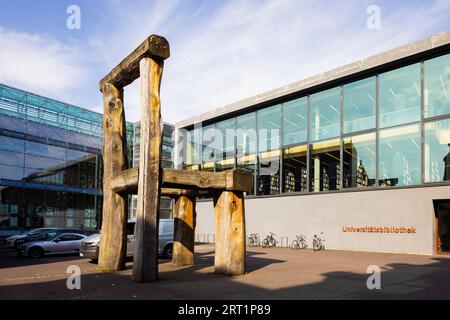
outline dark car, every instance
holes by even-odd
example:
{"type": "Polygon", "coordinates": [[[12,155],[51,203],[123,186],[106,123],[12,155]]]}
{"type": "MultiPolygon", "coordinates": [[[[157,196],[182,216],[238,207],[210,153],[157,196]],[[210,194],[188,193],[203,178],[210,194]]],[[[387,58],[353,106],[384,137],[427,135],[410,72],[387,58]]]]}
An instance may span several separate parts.
{"type": "Polygon", "coordinates": [[[30,242],[35,241],[40,241],[45,240],[63,233],[69,233],[78,234],[86,236],[87,236],[93,233],[91,232],[83,229],[65,228],[45,228],[45,231],[36,234],[30,235],[23,237],[21,237],[14,241],[14,247],[16,248],[20,245],[30,242]]]}

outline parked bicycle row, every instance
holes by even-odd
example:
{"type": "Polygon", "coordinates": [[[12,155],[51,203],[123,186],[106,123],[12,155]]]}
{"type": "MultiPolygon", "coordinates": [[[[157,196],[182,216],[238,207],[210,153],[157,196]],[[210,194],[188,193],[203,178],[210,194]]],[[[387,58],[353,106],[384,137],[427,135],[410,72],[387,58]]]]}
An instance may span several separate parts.
{"type": "MultiPolygon", "coordinates": [[[[276,247],[279,242],[275,238],[276,234],[271,232],[261,241],[258,233],[250,234],[248,241],[248,245],[251,247],[258,247],[260,246],[264,248],[269,248],[276,247]]],[[[303,235],[297,235],[295,240],[293,240],[290,246],[291,249],[296,250],[307,249],[308,247],[306,237],[303,235]]],[[[323,236],[323,231],[318,235],[314,235],[312,241],[312,246],[314,251],[325,250],[325,246],[323,236]]]]}

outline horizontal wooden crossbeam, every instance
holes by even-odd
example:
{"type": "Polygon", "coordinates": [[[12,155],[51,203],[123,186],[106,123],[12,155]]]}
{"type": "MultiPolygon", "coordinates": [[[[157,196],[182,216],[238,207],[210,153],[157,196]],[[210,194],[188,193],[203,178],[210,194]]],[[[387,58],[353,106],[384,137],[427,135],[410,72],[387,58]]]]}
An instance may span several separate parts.
{"type": "MultiPolygon", "coordinates": [[[[251,172],[240,169],[234,169],[221,172],[213,172],[172,169],[162,168],[162,195],[170,196],[185,195],[190,195],[195,196],[221,190],[249,192],[253,189],[253,176],[251,172]]],[[[122,171],[119,175],[111,179],[111,188],[115,193],[132,194],[137,192],[138,180],[138,168],[133,168],[122,171]]]]}
{"type": "Polygon", "coordinates": [[[99,86],[102,93],[105,84],[108,83],[114,84],[118,88],[122,88],[130,84],[140,76],[139,64],[141,59],[146,58],[153,58],[157,60],[166,60],[170,55],[170,50],[168,41],[163,37],[156,35],[151,35],[129,55],[121,62],[107,75],[100,81],[99,86]]]}

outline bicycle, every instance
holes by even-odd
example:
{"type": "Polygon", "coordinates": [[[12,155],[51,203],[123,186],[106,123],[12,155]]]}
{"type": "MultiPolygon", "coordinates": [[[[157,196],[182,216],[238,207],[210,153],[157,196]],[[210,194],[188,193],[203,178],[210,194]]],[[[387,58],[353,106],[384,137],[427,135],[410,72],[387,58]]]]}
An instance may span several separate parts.
{"type": "Polygon", "coordinates": [[[296,250],[302,249],[306,249],[307,248],[306,237],[303,235],[297,235],[295,241],[294,239],[291,245],[291,249],[296,250]]]}
{"type": "Polygon", "coordinates": [[[250,235],[248,239],[248,245],[251,247],[257,247],[261,245],[261,243],[260,238],[258,233],[254,233],[256,234],[250,234],[250,235]]]}
{"type": "MultiPolygon", "coordinates": [[[[314,235],[313,242],[313,250],[316,251],[325,250],[325,247],[324,242],[326,241],[319,236],[318,235],[314,235]]],[[[320,235],[323,235],[323,232],[321,232],[320,235]]]]}
{"type": "Polygon", "coordinates": [[[276,247],[276,244],[279,242],[274,238],[275,234],[271,232],[270,231],[270,235],[267,235],[265,239],[262,242],[262,247],[265,248],[270,247],[268,248],[276,247]]]}

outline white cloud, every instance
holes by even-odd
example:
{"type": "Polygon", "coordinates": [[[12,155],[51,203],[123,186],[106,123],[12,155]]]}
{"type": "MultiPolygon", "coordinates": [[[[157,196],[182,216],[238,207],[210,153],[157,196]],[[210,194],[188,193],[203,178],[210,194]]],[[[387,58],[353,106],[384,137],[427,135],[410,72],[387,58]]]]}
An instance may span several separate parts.
{"type": "MultiPolygon", "coordinates": [[[[380,31],[367,30],[366,25],[367,16],[366,9],[371,3],[354,0],[334,2],[285,0],[281,1],[229,1],[206,14],[194,18],[201,10],[193,10],[190,16],[180,7],[180,3],[174,2],[158,15],[156,8],[161,8],[161,0],[149,5],[138,5],[130,9],[126,6],[114,8],[121,12],[121,26],[126,26],[117,33],[113,32],[116,41],[125,41],[120,47],[122,56],[117,57],[117,50],[114,58],[117,62],[150,33],[158,33],[166,36],[171,44],[172,55],[166,62],[162,86],[162,114],[165,121],[175,122],[274,88],[419,39],[435,32],[447,19],[450,1],[444,0],[411,6],[397,4],[395,7],[381,4],[382,27],[380,31]]],[[[127,118],[135,121],[139,119],[139,81],[126,89],[127,118]]]]}
{"type": "Polygon", "coordinates": [[[49,95],[64,100],[69,90],[83,84],[84,80],[88,77],[89,73],[81,64],[81,54],[76,48],[64,44],[57,40],[53,39],[47,35],[40,35],[11,31],[0,27],[0,82],[45,95],[49,95]]]}
{"type": "MultiPolygon", "coordinates": [[[[94,30],[89,30],[90,37],[82,43],[66,44],[43,35],[24,34],[0,29],[0,81],[8,83],[27,89],[77,103],[83,107],[92,106],[96,110],[101,110],[101,97],[97,86],[98,80],[135,48],[144,38],[153,33],[165,35],[171,44],[171,57],[166,61],[162,87],[162,113],[164,120],[172,123],[301,79],[410,42],[449,28],[450,0],[438,0],[431,2],[410,4],[379,0],[382,22],[380,31],[367,30],[366,25],[367,16],[366,9],[373,1],[349,0],[345,1],[289,0],[278,1],[262,0],[232,0],[225,2],[202,2],[197,8],[194,1],[164,0],[125,2],[117,0],[104,0],[102,14],[94,30]],[[74,99],[73,92],[78,94],[74,99]]],[[[140,119],[139,80],[125,89],[125,101],[127,121],[136,121],[140,119]]]]}

